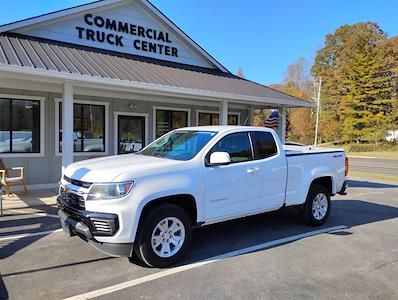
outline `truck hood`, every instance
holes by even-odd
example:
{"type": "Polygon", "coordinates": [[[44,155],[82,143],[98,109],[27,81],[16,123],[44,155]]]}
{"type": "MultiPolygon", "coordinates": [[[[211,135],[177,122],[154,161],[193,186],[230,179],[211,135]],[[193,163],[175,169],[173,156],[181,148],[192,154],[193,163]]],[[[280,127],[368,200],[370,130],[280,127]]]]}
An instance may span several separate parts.
{"type": "Polygon", "coordinates": [[[184,163],[183,161],[172,160],[168,159],[132,154],[127,154],[125,155],[113,156],[91,159],[73,163],[68,166],[64,173],[67,177],[82,181],[95,183],[96,182],[112,182],[119,177],[131,177],[123,180],[132,180],[138,176],[147,175],[148,173],[152,173],[184,163]]]}

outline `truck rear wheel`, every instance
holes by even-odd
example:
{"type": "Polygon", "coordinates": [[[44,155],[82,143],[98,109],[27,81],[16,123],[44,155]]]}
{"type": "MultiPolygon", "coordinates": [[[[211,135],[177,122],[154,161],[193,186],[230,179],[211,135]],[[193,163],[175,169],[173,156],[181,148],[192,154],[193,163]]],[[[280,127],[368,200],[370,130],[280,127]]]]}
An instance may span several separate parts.
{"type": "Polygon", "coordinates": [[[307,197],[306,201],[303,205],[301,209],[301,214],[303,218],[304,222],[311,226],[319,226],[325,223],[329,215],[331,206],[330,194],[326,188],[320,185],[311,185],[307,197]]]}
{"type": "Polygon", "coordinates": [[[139,232],[136,241],[134,249],[138,257],[147,265],[151,267],[157,267],[162,268],[172,265],[182,258],[189,247],[192,240],[192,223],[190,217],[186,211],[177,205],[171,204],[163,204],[156,207],[147,214],[139,232]]]}

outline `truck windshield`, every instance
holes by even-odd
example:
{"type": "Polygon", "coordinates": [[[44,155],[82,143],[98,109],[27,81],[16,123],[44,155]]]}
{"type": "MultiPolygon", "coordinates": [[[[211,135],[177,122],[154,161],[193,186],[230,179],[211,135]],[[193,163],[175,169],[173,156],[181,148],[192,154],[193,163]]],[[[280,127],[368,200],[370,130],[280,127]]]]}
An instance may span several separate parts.
{"type": "Polygon", "coordinates": [[[161,137],[153,143],[138,153],[139,154],[147,156],[152,156],[171,159],[184,161],[189,160],[196,156],[201,149],[216,135],[216,132],[207,131],[180,130],[171,132],[161,137]]]}

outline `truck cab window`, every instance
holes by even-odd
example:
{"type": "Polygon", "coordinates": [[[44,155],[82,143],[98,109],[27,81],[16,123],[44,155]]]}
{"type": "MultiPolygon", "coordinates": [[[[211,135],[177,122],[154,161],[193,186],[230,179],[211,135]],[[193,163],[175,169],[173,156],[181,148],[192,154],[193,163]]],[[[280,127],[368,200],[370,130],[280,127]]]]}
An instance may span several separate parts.
{"type": "Polygon", "coordinates": [[[254,150],[254,153],[255,159],[263,159],[277,154],[278,152],[276,144],[274,139],[271,133],[269,132],[254,131],[250,133],[254,150]]]}
{"type": "Polygon", "coordinates": [[[226,136],[219,140],[215,146],[211,150],[207,156],[207,160],[209,160],[210,154],[216,152],[225,152],[229,153],[232,163],[248,161],[253,159],[252,156],[251,146],[247,132],[240,132],[238,133],[234,133],[226,136]]]}

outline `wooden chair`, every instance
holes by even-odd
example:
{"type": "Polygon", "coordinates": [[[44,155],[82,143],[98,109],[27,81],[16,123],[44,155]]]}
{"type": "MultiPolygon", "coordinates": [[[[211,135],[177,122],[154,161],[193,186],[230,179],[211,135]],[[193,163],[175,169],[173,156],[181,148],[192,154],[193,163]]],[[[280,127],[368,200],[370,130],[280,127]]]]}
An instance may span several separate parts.
{"type": "Polygon", "coordinates": [[[28,192],[25,179],[24,176],[24,167],[20,167],[6,168],[2,160],[0,158],[0,176],[1,182],[4,188],[7,197],[9,197],[10,191],[9,187],[12,186],[23,185],[24,189],[24,193],[28,192]],[[19,176],[9,177],[9,172],[10,170],[15,171],[19,171],[19,176]]]}

